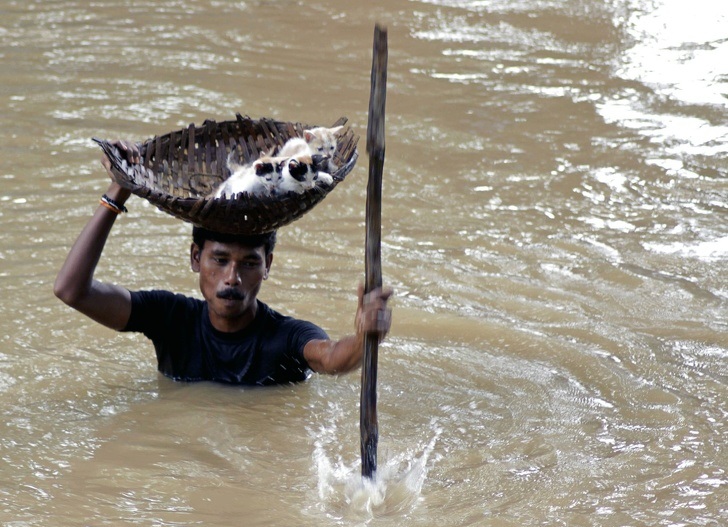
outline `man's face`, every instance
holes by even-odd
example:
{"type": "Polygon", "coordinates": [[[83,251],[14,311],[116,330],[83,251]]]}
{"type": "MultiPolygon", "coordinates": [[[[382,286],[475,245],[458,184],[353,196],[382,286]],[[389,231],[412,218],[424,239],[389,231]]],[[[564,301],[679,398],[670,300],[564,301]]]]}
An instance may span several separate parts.
{"type": "Polygon", "coordinates": [[[211,321],[216,329],[223,331],[235,331],[244,327],[254,318],[257,306],[256,299],[263,280],[267,279],[272,261],[272,253],[266,257],[264,247],[253,248],[234,243],[224,243],[213,241],[206,241],[201,252],[194,242],[191,249],[191,264],[193,271],[199,272],[200,288],[203,296],[208,303],[211,321]]]}

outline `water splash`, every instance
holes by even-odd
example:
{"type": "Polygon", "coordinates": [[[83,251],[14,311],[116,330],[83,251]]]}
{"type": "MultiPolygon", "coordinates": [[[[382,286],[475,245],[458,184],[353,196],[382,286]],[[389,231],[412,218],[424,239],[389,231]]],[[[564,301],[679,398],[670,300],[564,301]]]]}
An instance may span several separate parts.
{"type": "Polygon", "coordinates": [[[373,479],[363,478],[360,473],[360,461],[348,465],[340,456],[333,461],[327,453],[324,440],[317,440],[315,444],[314,457],[318,474],[318,488],[319,506],[329,514],[365,522],[373,518],[391,516],[404,516],[415,508],[420,500],[423,486],[427,476],[428,464],[442,429],[434,425],[434,434],[426,445],[413,448],[394,455],[385,449],[380,449],[379,467],[373,479]]]}

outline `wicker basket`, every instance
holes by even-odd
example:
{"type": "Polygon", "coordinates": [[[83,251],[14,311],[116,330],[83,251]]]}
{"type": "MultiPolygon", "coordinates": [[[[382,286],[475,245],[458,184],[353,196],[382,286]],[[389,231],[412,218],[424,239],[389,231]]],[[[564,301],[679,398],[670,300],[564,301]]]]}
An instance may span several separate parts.
{"type": "MultiPolygon", "coordinates": [[[[247,163],[259,158],[260,153],[284,144],[290,137],[303,135],[303,130],[314,127],[298,123],[282,122],[264,118],[256,120],[237,114],[237,120],[218,122],[207,120],[199,128],[192,124],[186,128],[147,140],[139,145],[141,160],[140,164],[129,164],[121,151],[108,141],[94,138],[111,160],[113,178],[119,184],[173,216],[213,231],[236,234],[257,234],[272,231],[288,224],[304,215],[323,199],[353,169],[358,157],[356,146],[359,138],[347,127],[340,133],[334,160],[339,169],[332,173],[333,184],[325,188],[317,186],[300,194],[290,193],[280,197],[254,196],[242,193],[231,199],[209,197],[211,191],[231,174],[226,163],[229,153],[247,163]]],[[[343,117],[331,126],[344,125],[347,120],[343,117]]]]}

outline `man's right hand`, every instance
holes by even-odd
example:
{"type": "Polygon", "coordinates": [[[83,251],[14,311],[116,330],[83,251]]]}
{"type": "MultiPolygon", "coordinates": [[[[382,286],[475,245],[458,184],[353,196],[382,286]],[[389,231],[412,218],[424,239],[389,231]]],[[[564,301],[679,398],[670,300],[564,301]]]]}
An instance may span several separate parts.
{"type": "MultiPolygon", "coordinates": [[[[101,160],[101,164],[106,170],[109,177],[113,182],[106,194],[120,204],[123,205],[132,193],[127,189],[117,184],[111,170],[111,162],[107,156],[103,154],[101,160]]],[[[116,140],[111,143],[124,153],[129,163],[140,163],[141,159],[138,147],[134,142],[122,140],[116,140]]]]}
{"type": "Polygon", "coordinates": [[[135,164],[140,162],[141,160],[139,149],[137,144],[130,141],[122,140],[116,140],[111,143],[118,148],[126,154],[126,158],[129,163],[135,164]]]}

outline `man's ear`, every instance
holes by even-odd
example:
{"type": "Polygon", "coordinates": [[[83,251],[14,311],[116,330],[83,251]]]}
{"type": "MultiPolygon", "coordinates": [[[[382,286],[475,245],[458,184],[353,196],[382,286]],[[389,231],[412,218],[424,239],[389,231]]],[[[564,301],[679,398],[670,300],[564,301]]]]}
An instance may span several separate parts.
{"type": "Polygon", "coordinates": [[[190,262],[191,268],[193,272],[200,272],[200,258],[201,252],[198,245],[192,242],[190,250],[190,262]]]}
{"type": "Polygon", "coordinates": [[[267,281],[269,274],[273,259],[273,253],[271,253],[266,256],[266,267],[263,279],[267,281]]]}

